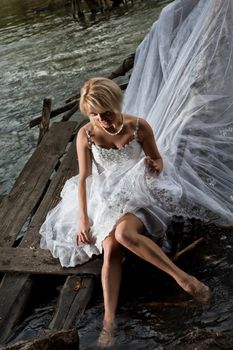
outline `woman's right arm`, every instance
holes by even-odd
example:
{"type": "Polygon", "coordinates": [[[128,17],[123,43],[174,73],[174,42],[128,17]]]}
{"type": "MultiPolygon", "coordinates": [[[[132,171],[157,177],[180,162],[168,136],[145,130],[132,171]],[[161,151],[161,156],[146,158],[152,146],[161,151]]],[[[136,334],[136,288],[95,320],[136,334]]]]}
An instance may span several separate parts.
{"type": "Polygon", "coordinates": [[[81,128],[77,136],[76,142],[76,146],[78,161],[79,170],[78,183],[78,196],[79,204],[80,218],[77,237],[77,243],[81,243],[90,244],[91,242],[89,234],[90,230],[90,224],[87,209],[86,181],[86,178],[91,175],[92,171],[92,160],[91,151],[88,144],[88,139],[84,128],[81,128]]]}

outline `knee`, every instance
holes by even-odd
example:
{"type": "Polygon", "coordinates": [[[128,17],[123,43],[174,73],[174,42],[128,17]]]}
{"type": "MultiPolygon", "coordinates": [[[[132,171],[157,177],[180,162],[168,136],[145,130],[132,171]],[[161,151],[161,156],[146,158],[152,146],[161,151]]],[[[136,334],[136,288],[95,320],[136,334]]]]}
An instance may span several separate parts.
{"type": "Polygon", "coordinates": [[[118,226],[115,232],[115,237],[117,241],[118,242],[122,245],[128,248],[132,247],[133,246],[137,246],[138,244],[138,242],[136,236],[136,232],[134,233],[129,230],[129,229],[122,227],[118,226]]]}
{"type": "Polygon", "coordinates": [[[120,262],[123,258],[123,253],[121,245],[115,240],[116,241],[112,241],[104,242],[103,246],[104,254],[104,263],[110,263],[115,260],[120,260],[120,262]]]}

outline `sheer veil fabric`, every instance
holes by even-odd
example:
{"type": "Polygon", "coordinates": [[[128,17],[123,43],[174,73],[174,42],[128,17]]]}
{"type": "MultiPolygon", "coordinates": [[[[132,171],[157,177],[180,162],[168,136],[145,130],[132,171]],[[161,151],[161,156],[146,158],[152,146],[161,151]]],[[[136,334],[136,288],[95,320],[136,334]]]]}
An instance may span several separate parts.
{"type": "Polygon", "coordinates": [[[124,105],[124,111],[144,118],[149,122],[153,129],[159,149],[166,162],[177,174],[183,193],[176,211],[176,215],[199,218],[205,221],[210,221],[222,225],[233,225],[233,86],[233,0],[177,0],[164,8],[157,22],[152,26],[151,30],[137,49],[133,71],[125,94],[124,105]]]}

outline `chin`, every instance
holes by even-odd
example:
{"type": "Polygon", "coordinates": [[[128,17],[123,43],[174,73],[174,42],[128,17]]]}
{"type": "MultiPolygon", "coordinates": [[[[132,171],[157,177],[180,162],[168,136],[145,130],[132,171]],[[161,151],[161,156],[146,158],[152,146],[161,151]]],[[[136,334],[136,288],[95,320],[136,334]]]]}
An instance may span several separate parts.
{"type": "Polygon", "coordinates": [[[108,128],[112,126],[112,124],[108,122],[102,122],[101,124],[103,127],[108,128]]]}

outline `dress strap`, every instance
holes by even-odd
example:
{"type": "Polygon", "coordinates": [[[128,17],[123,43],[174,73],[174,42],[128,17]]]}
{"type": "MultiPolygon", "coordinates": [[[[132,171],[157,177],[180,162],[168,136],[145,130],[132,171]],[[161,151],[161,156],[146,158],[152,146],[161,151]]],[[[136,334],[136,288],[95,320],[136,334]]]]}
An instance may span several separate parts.
{"type": "Polygon", "coordinates": [[[90,131],[85,128],[83,129],[85,130],[88,140],[88,144],[91,149],[93,142],[92,138],[90,134],[90,131]]]}
{"type": "Polygon", "coordinates": [[[135,129],[134,132],[134,137],[137,141],[139,138],[138,137],[139,123],[139,118],[137,118],[136,123],[135,129]]]}

